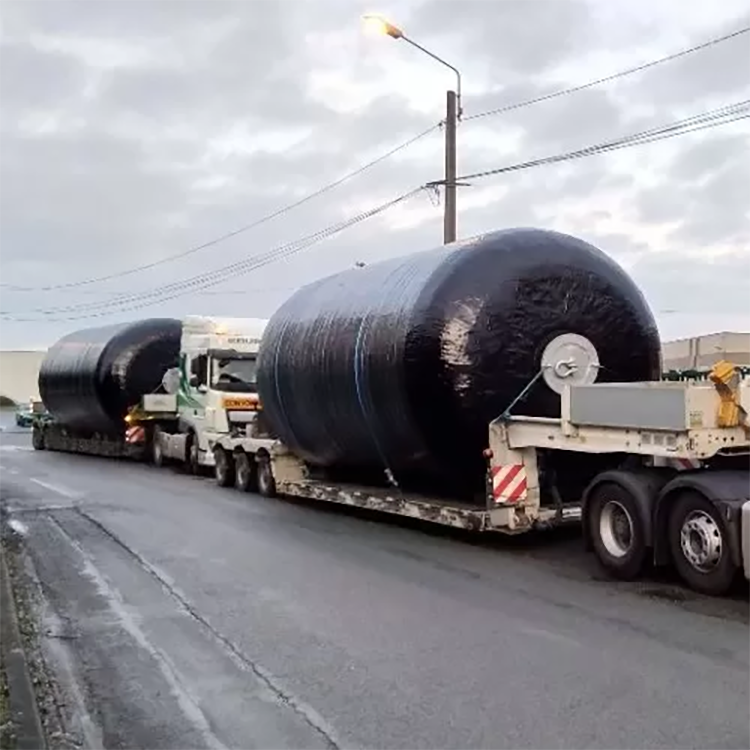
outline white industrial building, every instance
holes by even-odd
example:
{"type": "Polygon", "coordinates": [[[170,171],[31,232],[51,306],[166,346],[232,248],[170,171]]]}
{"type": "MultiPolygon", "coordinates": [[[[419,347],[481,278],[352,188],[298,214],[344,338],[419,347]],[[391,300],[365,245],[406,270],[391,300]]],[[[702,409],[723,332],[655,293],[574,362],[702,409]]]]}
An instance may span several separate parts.
{"type": "Polygon", "coordinates": [[[700,336],[680,339],[662,343],[663,370],[708,369],[719,360],[727,360],[736,365],[750,366],[750,333],[732,332],[722,332],[700,336]]]}
{"type": "Polygon", "coordinates": [[[41,363],[45,355],[46,351],[0,350],[0,395],[17,403],[39,398],[38,383],[38,374],[41,363]]]}

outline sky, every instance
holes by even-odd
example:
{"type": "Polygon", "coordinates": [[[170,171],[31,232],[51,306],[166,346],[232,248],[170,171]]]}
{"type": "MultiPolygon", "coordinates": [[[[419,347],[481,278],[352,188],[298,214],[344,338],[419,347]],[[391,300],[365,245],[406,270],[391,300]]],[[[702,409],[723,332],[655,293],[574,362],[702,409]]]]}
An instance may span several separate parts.
{"type": "MultiPolygon", "coordinates": [[[[453,73],[403,41],[366,33],[361,14],[381,12],[414,40],[461,69],[464,117],[458,128],[458,174],[464,175],[579,149],[750,98],[750,33],[601,85],[493,115],[476,116],[591,81],[750,25],[745,0],[462,0],[402,0],[376,5],[355,0],[3,0],[0,12],[0,348],[45,348],[70,330],[145,317],[196,314],[267,318],[295,289],[326,274],[441,245],[443,200],[430,189],[316,243],[307,239],[443,176],[443,132],[439,127],[393,156],[288,211],[281,211],[441,122],[453,73]],[[276,218],[239,231],[278,211],[276,218]]],[[[750,331],[750,120],[746,120],[616,152],[467,181],[458,192],[458,239],[505,227],[532,226],[571,233],[601,248],[627,270],[646,295],[664,340],[722,330],[750,331]]]]}

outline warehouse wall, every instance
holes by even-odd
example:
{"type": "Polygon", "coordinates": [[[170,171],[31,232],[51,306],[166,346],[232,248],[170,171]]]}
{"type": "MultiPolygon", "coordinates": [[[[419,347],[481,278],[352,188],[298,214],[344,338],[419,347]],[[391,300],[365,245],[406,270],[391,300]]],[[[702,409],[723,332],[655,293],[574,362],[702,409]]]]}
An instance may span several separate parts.
{"type": "Polygon", "coordinates": [[[10,399],[16,403],[27,401],[31,398],[38,399],[39,395],[37,382],[40,365],[45,355],[45,351],[0,350],[0,395],[10,399]]]}
{"type": "Polygon", "coordinates": [[[750,365],[750,333],[734,332],[722,332],[702,336],[682,339],[662,343],[663,369],[705,369],[709,368],[718,361],[723,359],[728,360],[737,365],[750,365]]]}

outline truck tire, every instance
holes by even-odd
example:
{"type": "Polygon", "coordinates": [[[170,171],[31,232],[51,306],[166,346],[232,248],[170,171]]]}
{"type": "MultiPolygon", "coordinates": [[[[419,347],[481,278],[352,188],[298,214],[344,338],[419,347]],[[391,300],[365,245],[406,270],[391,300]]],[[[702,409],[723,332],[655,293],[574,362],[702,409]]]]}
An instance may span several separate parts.
{"type": "Polygon", "coordinates": [[[215,466],[215,475],[216,483],[221,487],[229,487],[234,485],[235,481],[235,468],[233,458],[226,450],[219,446],[215,448],[214,452],[215,466]]]}
{"type": "Polygon", "coordinates": [[[201,469],[199,459],[199,446],[197,436],[192,431],[188,435],[186,442],[185,469],[188,474],[196,476],[200,474],[201,469]]]}
{"type": "Polygon", "coordinates": [[[234,462],[235,466],[235,487],[242,492],[250,492],[254,489],[256,478],[255,466],[252,457],[242,450],[235,454],[234,462]]]}
{"type": "Polygon", "coordinates": [[[646,562],[648,551],[644,526],[638,503],[626,488],[616,482],[606,482],[594,488],[589,499],[589,529],[592,546],[601,565],[614,576],[622,580],[633,580],[641,574],[646,562]]]}
{"type": "Polygon", "coordinates": [[[154,466],[158,468],[162,467],[164,464],[164,456],[163,447],[161,439],[162,431],[160,427],[157,424],[152,431],[151,442],[151,460],[154,466]]]}
{"type": "Polygon", "coordinates": [[[669,516],[667,529],[669,546],[673,563],[683,581],[692,589],[708,595],[719,596],[730,591],[739,570],[732,558],[727,526],[715,505],[697,491],[686,491],[675,499],[669,516]]]}
{"type": "Polygon", "coordinates": [[[275,479],[273,475],[272,465],[269,457],[262,454],[256,457],[257,467],[257,475],[258,491],[261,496],[268,498],[275,498],[277,493],[275,479]]]}

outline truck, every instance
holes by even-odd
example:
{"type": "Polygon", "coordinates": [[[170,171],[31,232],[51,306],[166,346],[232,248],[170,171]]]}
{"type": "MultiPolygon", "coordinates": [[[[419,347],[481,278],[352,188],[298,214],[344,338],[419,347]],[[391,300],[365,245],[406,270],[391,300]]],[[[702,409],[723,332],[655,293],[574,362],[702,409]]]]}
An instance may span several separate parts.
{"type": "Polygon", "coordinates": [[[170,461],[182,464],[188,472],[196,474],[214,467],[213,445],[216,435],[236,435],[255,417],[258,401],[255,372],[260,342],[266,321],[261,319],[227,318],[195,315],[183,318],[180,342],[179,367],[168,369],[157,392],[142,394],[139,402],[128,411],[118,434],[81,435],[58,423],[52,414],[45,413],[34,418],[32,426],[32,443],[34,448],[145,461],[160,466],[170,461]]]}
{"type": "Polygon", "coordinates": [[[357,507],[472,531],[514,535],[574,522],[581,523],[586,546],[610,574],[625,581],[639,577],[649,565],[672,565],[689,588],[711,595],[726,594],[740,575],[750,580],[750,383],[744,370],[722,361],[701,377],[630,383],[595,383],[600,365],[592,343],[574,334],[563,334],[546,348],[539,372],[504,412],[488,424],[485,493],[472,504],[405,492],[392,480],[389,486],[377,487],[335,482],[322,469],[310,466],[265,429],[261,402],[243,430],[207,435],[217,484],[268,497],[285,496],[357,507]],[[513,413],[533,387],[548,387],[560,396],[560,418],[542,418],[513,413]]]}
{"type": "Polygon", "coordinates": [[[179,367],[165,373],[160,393],[145,394],[125,418],[121,439],[68,437],[48,414],[38,416],[33,427],[34,448],[135,458],[160,466],[173,461],[195,474],[211,471],[217,485],[272,498],[281,496],[346,505],[471,531],[515,535],[571,523],[581,523],[585,545],[614,577],[634,580],[650,565],[672,565],[689,587],[712,596],[727,593],[739,573],[750,580],[750,381],[746,370],[721,361],[708,373],[670,374],[666,380],[629,383],[596,383],[600,363],[592,343],[577,334],[562,334],[546,347],[539,371],[513,402],[487,426],[485,491],[471,503],[404,491],[390,476],[383,486],[360,485],[333,480],[326,471],[309,465],[269,431],[257,390],[256,367],[266,320],[190,316],[183,320],[179,367]],[[560,418],[541,418],[517,413],[528,391],[541,387],[550,389],[560,397],[560,418]]]}

